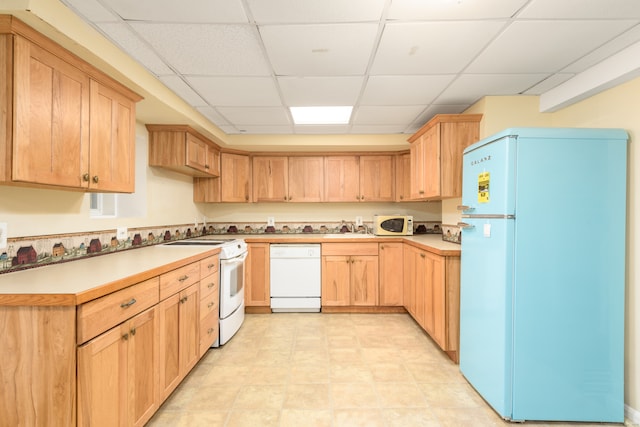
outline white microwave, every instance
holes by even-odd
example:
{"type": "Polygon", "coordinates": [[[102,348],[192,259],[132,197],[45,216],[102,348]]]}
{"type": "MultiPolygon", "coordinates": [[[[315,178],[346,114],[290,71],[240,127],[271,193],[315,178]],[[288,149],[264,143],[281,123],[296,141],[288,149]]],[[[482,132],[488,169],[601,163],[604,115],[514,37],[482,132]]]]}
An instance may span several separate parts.
{"type": "Polygon", "coordinates": [[[373,228],[374,235],[386,236],[401,235],[413,235],[413,216],[407,215],[374,215],[373,228]]]}

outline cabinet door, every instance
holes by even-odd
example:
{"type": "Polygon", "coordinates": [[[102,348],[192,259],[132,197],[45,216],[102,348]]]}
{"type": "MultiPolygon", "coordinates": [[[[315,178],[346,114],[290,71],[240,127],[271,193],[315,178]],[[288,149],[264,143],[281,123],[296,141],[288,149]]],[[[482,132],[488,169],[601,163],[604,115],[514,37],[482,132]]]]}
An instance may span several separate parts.
{"type": "Polygon", "coordinates": [[[440,186],[440,180],[441,176],[440,163],[441,156],[440,151],[441,144],[440,125],[435,125],[426,132],[421,138],[424,144],[423,151],[423,168],[424,172],[423,181],[424,197],[430,198],[439,196],[441,195],[440,186]]]}
{"type": "Polygon", "coordinates": [[[408,153],[396,156],[396,168],[395,173],[396,177],[395,200],[397,202],[403,202],[411,200],[411,155],[408,153]]]}
{"type": "Polygon", "coordinates": [[[357,156],[333,156],[329,157],[325,157],[325,181],[324,190],[326,202],[354,202],[360,200],[359,177],[359,162],[357,156]]]}
{"type": "Polygon", "coordinates": [[[322,279],[321,296],[322,306],[346,306],[350,304],[350,294],[351,272],[350,263],[351,257],[340,255],[333,255],[329,256],[322,256],[322,279]]]}
{"type": "Polygon", "coordinates": [[[200,301],[199,298],[199,282],[180,292],[180,316],[179,320],[180,340],[180,356],[181,378],[183,378],[195,365],[199,359],[200,355],[199,310],[200,301]]]}
{"type": "Polygon", "coordinates": [[[88,179],[83,181],[83,176],[89,172],[89,79],[86,74],[24,38],[16,35],[14,39],[14,113],[12,169],[12,180],[17,181],[80,188],[89,186],[88,179]]]}
{"type": "Polygon", "coordinates": [[[180,293],[173,295],[159,303],[159,325],[160,363],[159,376],[160,396],[161,400],[166,399],[175,388],[181,380],[180,371],[180,293]]]}
{"type": "Polygon", "coordinates": [[[268,243],[250,243],[248,246],[248,256],[246,262],[247,267],[245,270],[245,306],[270,306],[270,248],[268,243]]]}
{"type": "Polygon", "coordinates": [[[206,142],[187,132],[186,134],[186,151],[185,155],[186,163],[189,167],[196,169],[202,172],[208,173],[211,168],[209,154],[209,147],[206,142]]]}
{"type": "Polygon", "coordinates": [[[379,278],[380,282],[379,287],[379,306],[403,306],[403,285],[404,279],[403,268],[403,243],[381,243],[379,254],[379,278]]]}
{"type": "Polygon", "coordinates": [[[127,379],[128,363],[127,359],[129,331],[128,325],[123,324],[104,333],[78,348],[78,374],[77,378],[78,388],[78,426],[127,426],[129,422],[127,408],[129,396],[127,379]]]}
{"type": "Polygon", "coordinates": [[[320,156],[315,156],[311,157],[289,157],[289,195],[288,200],[294,202],[319,202],[323,201],[324,177],[324,158],[320,156]]]}
{"type": "Polygon", "coordinates": [[[378,260],[378,256],[352,256],[350,260],[351,275],[350,294],[350,301],[351,305],[355,305],[374,306],[378,304],[378,287],[379,281],[378,260]]]}
{"type": "Polygon", "coordinates": [[[424,142],[422,137],[412,142],[410,149],[410,172],[411,176],[410,185],[410,198],[413,200],[419,200],[425,197],[425,193],[424,182],[425,178],[424,153],[424,142]]]}
{"type": "Polygon", "coordinates": [[[220,189],[222,202],[249,202],[250,196],[249,190],[250,174],[250,168],[249,157],[245,155],[226,153],[221,153],[221,166],[220,189]]]}
{"type": "Polygon", "coordinates": [[[394,156],[388,155],[382,156],[359,156],[360,190],[360,201],[395,201],[395,177],[394,156]]]}
{"type": "Polygon", "coordinates": [[[89,188],[94,191],[111,192],[133,192],[135,183],[135,103],[126,97],[114,90],[97,82],[92,80],[90,96],[90,118],[91,128],[90,133],[89,188]]]}
{"type": "Polygon", "coordinates": [[[285,202],[288,198],[288,161],[287,157],[263,157],[257,156],[253,158],[253,167],[252,171],[253,181],[253,202],[285,202]]]}
{"type": "Polygon", "coordinates": [[[155,306],[135,317],[129,322],[128,359],[129,407],[129,425],[142,426],[148,421],[159,407],[159,377],[158,373],[159,361],[158,308],[155,306]]]}
{"type": "Polygon", "coordinates": [[[444,258],[434,254],[426,253],[425,264],[425,276],[426,280],[425,287],[425,324],[427,331],[435,341],[439,344],[441,348],[446,349],[446,305],[445,282],[445,265],[444,258]]]}

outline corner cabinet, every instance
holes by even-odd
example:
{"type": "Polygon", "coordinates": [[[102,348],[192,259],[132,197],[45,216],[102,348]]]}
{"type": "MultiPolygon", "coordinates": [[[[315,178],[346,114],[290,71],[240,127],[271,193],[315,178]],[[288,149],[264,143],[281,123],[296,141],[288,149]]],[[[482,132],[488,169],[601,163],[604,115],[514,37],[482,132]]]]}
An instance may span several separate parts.
{"type": "Polygon", "coordinates": [[[462,197],[462,157],[464,149],[479,139],[479,125],[482,115],[478,114],[459,115],[449,114],[442,114],[435,116],[408,140],[411,144],[410,151],[410,167],[411,171],[410,196],[412,200],[440,199],[462,197]]]}
{"type": "Polygon", "coordinates": [[[250,157],[244,154],[240,154],[223,152],[220,156],[220,178],[194,178],[193,188],[194,192],[193,196],[194,202],[223,202],[246,203],[251,201],[250,185],[251,181],[251,168],[250,157]]]}
{"type": "Polygon", "coordinates": [[[416,321],[449,356],[453,361],[458,362],[459,329],[460,261],[460,256],[441,256],[405,243],[404,252],[404,305],[406,309],[416,321]]]}
{"type": "Polygon", "coordinates": [[[101,192],[134,192],[135,136],[135,105],[141,97],[13,17],[0,14],[0,109],[8,113],[0,115],[0,182],[7,184],[101,192]]]}
{"type": "Polygon", "coordinates": [[[158,166],[190,176],[197,177],[218,177],[220,173],[220,150],[217,145],[187,125],[146,125],[149,135],[149,166],[158,166]]]}

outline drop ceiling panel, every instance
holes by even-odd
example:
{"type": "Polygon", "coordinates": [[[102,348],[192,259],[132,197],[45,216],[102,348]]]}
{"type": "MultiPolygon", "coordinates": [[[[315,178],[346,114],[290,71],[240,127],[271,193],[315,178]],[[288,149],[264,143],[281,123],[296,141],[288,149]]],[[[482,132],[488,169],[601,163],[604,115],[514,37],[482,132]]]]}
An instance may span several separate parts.
{"type": "MultiPolygon", "coordinates": [[[[197,110],[203,115],[213,122],[218,124],[221,126],[227,126],[232,127],[228,121],[222,115],[218,113],[218,111],[209,106],[205,107],[197,107],[197,110]]],[[[234,128],[235,132],[237,130],[234,128]]]]}
{"type": "Polygon", "coordinates": [[[548,74],[515,74],[511,75],[493,74],[490,75],[466,74],[457,78],[438,98],[435,102],[445,104],[472,104],[486,95],[493,96],[516,94],[522,93],[531,87],[534,86],[549,76],[548,74]]]}
{"type": "Polygon", "coordinates": [[[160,79],[164,84],[189,104],[197,108],[204,107],[208,105],[206,101],[193,90],[180,76],[174,75],[169,75],[165,76],[161,76],[160,79]]]}
{"type": "Polygon", "coordinates": [[[380,43],[371,71],[371,75],[412,74],[435,74],[458,73],[470,62],[501,29],[506,24],[502,21],[480,21],[476,22],[431,22],[391,23],[386,25],[380,43]]]}
{"type": "Polygon", "coordinates": [[[217,109],[220,114],[226,118],[229,122],[234,123],[238,127],[254,125],[268,126],[279,125],[291,125],[287,112],[284,107],[219,107],[217,109]]]}
{"type": "Polygon", "coordinates": [[[508,18],[514,15],[523,5],[527,3],[527,0],[478,0],[456,1],[435,1],[413,0],[393,0],[389,12],[389,19],[412,20],[448,20],[485,19],[508,18]]]}
{"type": "MultiPolygon", "coordinates": [[[[356,134],[393,134],[404,133],[407,127],[405,124],[398,124],[396,125],[355,125],[351,127],[351,133],[356,134]]],[[[410,132],[413,133],[414,131],[410,132]]]]}
{"type": "Polygon", "coordinates": [[[188,76],[187,81],[194,90],[203,98],[212,105],[219,106],[280,106],[281,102],[272,78],[268,77],[212,77],[188,76]]]}
{"type": "Polygon", "coordinates": [[[433,101],[440,92],[442,92],[453,79],[454,75],[428,75],[424,76],[371,76],[368,80],[365,90],[361,99],[361,105],[424,105],[433,101]]]}
{"type": "Polygon", "coordinates": [[[79,14],[94,22],[117,22],[118,20],[117,16],[107,9],[97,0],[61,0],[68,5],[79,14]]]}
{"type": "Polygon", "coordinates": [[[136,60],[157,76],[173,74],[173,70],[158,56],[154,50],[150,49],[148,44],[139,38],[137,34],[133,32],[127,24],[121,22],[119,23],[101,23],[97,26],[106,34],[108,34],[112,41],[126,51],[136,60]]]}
{"type": "Polygon", "coordinates": [[[309,75],[313,76],[332,75],[364,75],[374,44],[378,28],[378,24],[337,24],[331,25],[319,24],[310,25],[262,26],[260,30],[265,47],[276,75],[281,76],[288,76],[309,75]]]}
{"type": "Polygon", "coordinates": [[[396,125],[411,122],[425,109],[426,105],[420,106],[361,106],[354,113],[352,117],[352,124],[357,125],[396,125]]]}
{"type": "Polygon", "coordinates": [[[183,74],[208,75],[245,75],[249,76],[264,75],[270,75],[270,70],[266,62],[256,34],[252,27],[245,25],[168,24],[131,23],[132,27],[146,40],[153,49],[179,72],[183,74]]]}
{"type": "Polygon", "coordinates": [[[171,0],[102,0],[105,5],[109,7],[124,19],[129,20],[157,22],[184,22],[195,23],[199,22],[216,23],[244,23],[248,22],[240,0],[183,0],[179,1],[171,0]]]}
{"type": "Polygon", "coordinates": [[[286,106],[339,106],[354,105],[357,101],[359,95],[363,86],[364,78],[360,76],[339,76],[335,77],[279,77],[277,80],[286,106]]]}
{"type": "Polygon", "coordinates": [[[640,18],[640,8],[637,0],[604,0],[596,1],[574,0],[532,0],[522,12],[519,18],[567,19],[600,19],[623,18],[640,18]]]}
{"type": "Polygon", "coordinates": [[[593,31],[593,23],[588,21],[520,21],[512,23],[466,70],[471,73],[525,73],[556,72],[602,45],[609,39],[615,37],[635,22],[618,20],[616,21],[600,21],[599,26],[599,31],[593,31]]]}
{"type": "Polygon", "coordinates": [[[531,95],[540,95],[545,92],[563,83],[573,77],[575,75],[570,73],[564,74],[558,73],[560,74],[554,74],[525,91],[524,94],[531,95]]]}
{"type": "Polygon", "coordinates": [[[299,134],[344,134],[349,132],[349,125],[294,125],[294,133],[299,134]]]}
{"type": "Polygon", "coordinates": [[[325,0],[321,1],[315,0],[247,0],[249,8],[257,24],[272,23],[278,24],[289,23],[316,23],[339,22],[363,22],[380,20],[387,0],[325,0]]]}

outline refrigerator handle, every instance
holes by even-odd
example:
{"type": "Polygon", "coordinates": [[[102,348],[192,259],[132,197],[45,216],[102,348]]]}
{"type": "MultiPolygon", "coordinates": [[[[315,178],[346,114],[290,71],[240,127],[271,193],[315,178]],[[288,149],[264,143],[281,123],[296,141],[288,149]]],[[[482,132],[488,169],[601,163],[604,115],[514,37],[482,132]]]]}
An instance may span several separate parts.
{"type": "Polygon", "coordinates": [[[457,208],[457,210],[462,211],[475,210],[475,208],[470,206],[464,205],[458,205],[457,208]]]}
{"type": "Polygon", "coordinates": [[[474,228],[474,225],[469,224],[464,222],[458,222],[457,225],[462,229],[469,229],[474,228]]]}

